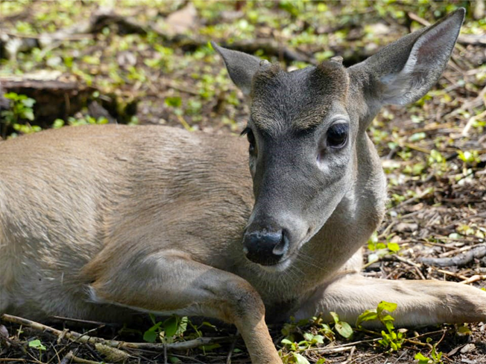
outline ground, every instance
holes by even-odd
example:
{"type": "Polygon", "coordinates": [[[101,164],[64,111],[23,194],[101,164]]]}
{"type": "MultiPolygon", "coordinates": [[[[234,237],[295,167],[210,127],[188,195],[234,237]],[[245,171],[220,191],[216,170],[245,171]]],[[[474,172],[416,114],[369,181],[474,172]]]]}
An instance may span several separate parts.
{"type": "MultiPolygon", "coordinates": [[[[386,279],[438,279],[485,287],[486,271],[485,247],[486,224],[486,65],[486,23],[483,2],[388,1],[341,3],[287,1],[263,2],[240,1],[228,2],[141,0],[99,1],[2,1],[0,5],[0,59],[0,84],[8,95],[0,100],[2,137],[6,138],[68,124],[118,122],[140,124],[164,124],[212,133],[240,133],[245,126],[248,114],[243,95],[232,85],[220,60],[208,44],[210,40],[278,62],[290,69],[316,63],[340,54],[348,66],[364,59],[383,45],[442,17],[459,6],[466,6],[468,13],[462,34],[443,77],[428,95],[410,107],[385,109],[374,121],[368,132],[378,148],[389,183],[388,212],[380,228],[366,248],[365,276],[386,279]],[[71,87],[68,95],[61,86],[71,87]]],[[[234,328],[202,321],[189,323],[173,318],[160,324],[149,320],[136,327],[118,327],[59,318],[49,326],[62,331],[58,332],[3,317],[0,321],[0,362],[66,363],[71,362],[169,362],[196,363],[248,362],[244,344],[235,334],[234,328]],[[199,337],[223,337],[221,344],[214,339],[203,348],[165,351],[159,346],[150,347],[150,342],[184,342],[199,337]],[[120,347],[119,343],[106,342],[95,345],[89,336],[144,344],[114,352],[109,346],[120,347]],[[69,337],[71,331],[83,333],[85,339],[69,337]]],[[[324,323],[317,318],[309,322],[270,327],[272,334],[285,362],[370,363],[412,363],[419,352],[433,363],[486,363],[486,327],[482,324],[455,326],[446,325],[402,332],[405,341],[392,350],[381,333],[357,329],[347,340],[346,325],[324,323]]]]}

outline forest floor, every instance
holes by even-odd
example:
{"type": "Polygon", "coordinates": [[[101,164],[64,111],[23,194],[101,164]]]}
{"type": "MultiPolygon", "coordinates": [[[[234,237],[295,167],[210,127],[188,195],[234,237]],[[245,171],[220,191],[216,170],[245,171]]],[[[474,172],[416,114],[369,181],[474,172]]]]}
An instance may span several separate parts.
{"type": "MultiPolygon", "coordinates": [[[[90,123],[99,124],[110,122],[167,125],[212,133],[240,133],[244,128],[249,114],[243,96],[231,83],[221,61],[207,42],[212,40],[232,48],[253,53],[294,70],[341,54],[347,67],[364,59],[382,46],[413,30],[435,21],[454,9],[452,4],[412,2],[306,3],[286,1],[256,3],[248,1],[233,2],[120,0],[115,8],[107,8],[115,2],[105,1],[105,7],[90,1],[23,1],[3,1],[0,5],[0,59],[0,86],[7,95],[0,98],[0,130],[2,138],[13,137],[47,128],[90,123]]],[[[387,107],[374,121],[368,132],[379,152],[389,182],[386,218],[366,248],[364,274],[369,277],[386,279],[443,280],[486,288],[486,23],[484,15],[474,21],[475,3],[467,3],[468,16],[463,28],[463,34],[440,81],[424,98],[407,108],[387,107]]],[[[243,342],[233,327],[201,321],[190,322],[174,318],[164,321],[148,318],[136,328],[75,321],[68,318],[57,318],[46,328],[27,321],[5,317],[0,319],[0,363],[88,363],[111,362],[148,363],[248,363],[249,359],[243,342]],[[209,338],[206,345],[182,350],[164,350],[161,339],[173,346],[199,337],[209,338]],[[109,340],[137,343],[129,347],[109,340]],[[105,338],[95,345],[93,337],[105,338]],[[73,331],[83,334],[73,339],[73,331]]],[[[356,329],[350,338],[342,337],[335,325],[315,320],[270,327],[272,335],[285,363],[331,363],[417,363],[416,354],[423,354],[422,363],[486,363],[486,324],[444,325],[400,332],[405,339],[395,350],[380,341],[383,333],[356,329]]]]}

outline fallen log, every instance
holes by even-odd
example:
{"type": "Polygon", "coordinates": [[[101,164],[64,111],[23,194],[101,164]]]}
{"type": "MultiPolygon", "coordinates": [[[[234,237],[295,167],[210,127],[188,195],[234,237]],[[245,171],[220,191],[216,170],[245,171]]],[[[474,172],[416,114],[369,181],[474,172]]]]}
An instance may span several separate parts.
{"type": "Polygon", "coordinates": [[[25,95],[36,100],[34,108],[35,120],[35,124],[44,128],[49,126],[55,119],[60,118],[66,120],[68,116],[73,115],[84,107],[95,89],[91,87],[87,86],[71,76],[62,75],[60,72],[51,72],[45,71],[34,74],[28,74],[17,76],[0,77],[0,87],[4,93],[12,92],[25,95]]]}

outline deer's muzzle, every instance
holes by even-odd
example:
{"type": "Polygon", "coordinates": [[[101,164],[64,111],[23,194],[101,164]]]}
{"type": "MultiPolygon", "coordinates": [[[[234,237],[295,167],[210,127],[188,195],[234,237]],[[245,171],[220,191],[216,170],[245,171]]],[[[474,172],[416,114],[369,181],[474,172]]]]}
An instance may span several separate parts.
{"type": "Polygon", "coordinates": [[[289,249],[289,240],[287,235],[284,230],[272,231],[265,229],[254,231],[245,233],[243,242],[244,244],[244,251],[248,259],[253,262],[266,266],[276,265],[285,258],[289,249]]]}

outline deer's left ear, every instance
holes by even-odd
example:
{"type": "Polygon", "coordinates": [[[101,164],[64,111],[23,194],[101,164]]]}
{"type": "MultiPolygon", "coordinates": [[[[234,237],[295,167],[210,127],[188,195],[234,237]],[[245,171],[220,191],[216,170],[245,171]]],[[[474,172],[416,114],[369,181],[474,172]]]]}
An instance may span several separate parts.
{"type": "Polygon", "coordinates": [[[449,59],[460,31],[465,15],[465,8],[460,8],[442,20],[430,26],[410,34],[389,45],[363,62],[350,68],[350,73],[360,74],[370,81],[367,82],[368,93],[382,105],[392,104],[397,105],[405,105],[416,101],[425,95],[440,77],[449,59]]]}
{"type": "Polygon", "coordinates": [[[260,67],[269,65],[268,61],[259,58],[242,52],[230,50],[219,46],[215,43],[211,42],[212,47],[222,56],[231,79],[236,86],[241,89],[244,94],[247,95],[251,94],[252,80],[254,75],[260,68],[260,67]]]}

